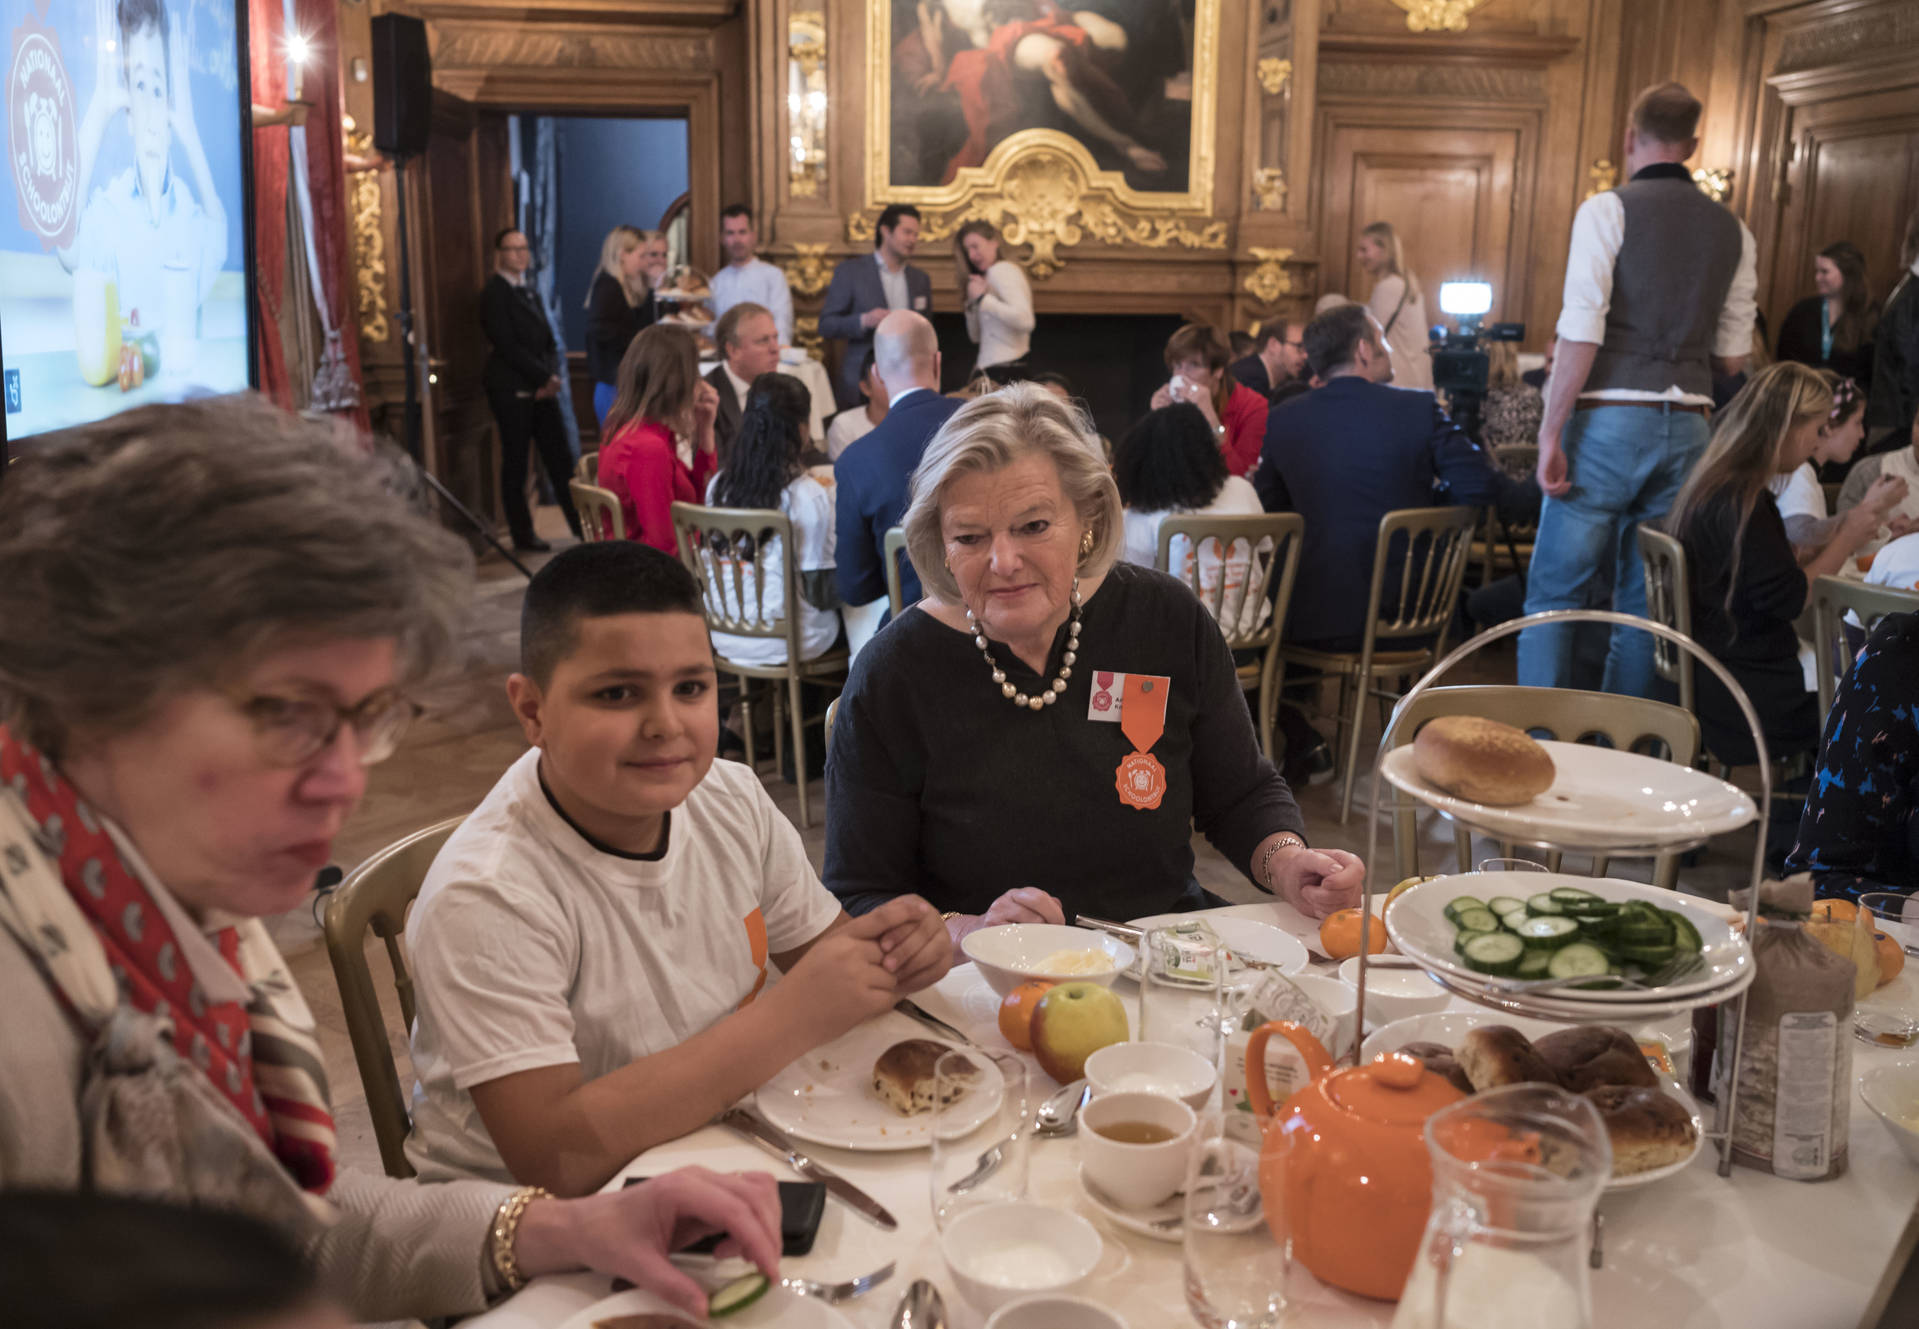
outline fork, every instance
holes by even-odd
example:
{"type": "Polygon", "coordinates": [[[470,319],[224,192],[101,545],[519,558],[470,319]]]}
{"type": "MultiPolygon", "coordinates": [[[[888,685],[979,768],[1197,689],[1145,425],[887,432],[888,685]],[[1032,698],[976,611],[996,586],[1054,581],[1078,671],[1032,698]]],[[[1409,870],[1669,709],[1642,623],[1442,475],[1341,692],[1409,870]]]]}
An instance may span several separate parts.
{"type": "Polygon", "coordinates": [[[802,1278],[788,1277],[780,1279],[780,1286],[801,1296],[836,1304],[857,1298],[886,1281],[895,1273],[895,1262],[890,1262],[879,1269],[855,1279],[836,1283],[822,1283],[802,1278]]]}

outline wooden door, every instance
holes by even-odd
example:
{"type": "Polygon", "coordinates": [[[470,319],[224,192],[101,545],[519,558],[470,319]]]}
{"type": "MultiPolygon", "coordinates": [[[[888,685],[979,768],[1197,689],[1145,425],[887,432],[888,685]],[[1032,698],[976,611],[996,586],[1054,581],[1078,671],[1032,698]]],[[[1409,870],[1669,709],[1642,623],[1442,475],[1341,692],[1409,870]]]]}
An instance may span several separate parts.
{"type": "Polygon", "coordinates": [[[1491,319],[1526,317],[1526,260],[1514,248],[1514,211],[1522,132],[1516,128],[1432,128],[1334,123],[1328,136],[1321,230],[1326,288],[1364,302],[1374,284],[1353,259],[1353,251],[1363,229],[1374,221],[1389,221],[1400,236],[1408,261],[1426,293],[1429,316],[1439,319],[1438,287],[1447,280],[1490,280],[1495,287],[1491,319]]]}
{"type": "Polygon", "coordinates": [[[491,242],[496,232],[514,222],[506,121],[502,114],[481,112],[460,97],[435,88],[430,147],[410,171],[416,205],[412,218],[417,339],[428,371],[422,397],[426,462],[450,489],[485,519],[498,519],[497,438],[481,382],[488,346],[479,321],[479,293],[492,269],[491,242]]]}

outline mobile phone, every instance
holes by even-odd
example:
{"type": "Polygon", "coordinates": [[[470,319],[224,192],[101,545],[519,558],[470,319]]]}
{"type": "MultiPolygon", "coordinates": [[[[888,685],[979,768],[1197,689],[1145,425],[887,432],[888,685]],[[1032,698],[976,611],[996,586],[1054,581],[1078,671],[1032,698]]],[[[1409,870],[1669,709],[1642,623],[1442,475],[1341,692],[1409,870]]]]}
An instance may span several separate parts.
{"type": "MultiPolygon", "coordinates": [[[[778,1182],[781,1214],[782,1255],[788,1257],[804,1256],[812,1250],[823,1215],[826,1196],[825,1184],[814,1181],[783,1181],[778,1182]]],[[[725,1237],[717,1233],[686,1248],[684,1254],[711,1254],[725,1237]]],[[[642,1183],[649,1178],[628,1178],[623,1184],[628,1187],[642,1183]]]]}

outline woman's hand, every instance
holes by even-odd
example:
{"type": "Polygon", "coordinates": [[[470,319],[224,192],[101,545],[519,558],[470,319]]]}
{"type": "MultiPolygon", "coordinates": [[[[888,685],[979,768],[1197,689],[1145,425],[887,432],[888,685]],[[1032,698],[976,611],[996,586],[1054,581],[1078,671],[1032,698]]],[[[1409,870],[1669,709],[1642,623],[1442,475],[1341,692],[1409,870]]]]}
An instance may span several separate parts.
{"type": "Polygon", "coordinates": [[[1277,895],[1309,917],[1322,918],[1338,910],[1358,905],[1363,892],[1365,868],[1362,861],[1355,855],[1342,850],[1294,846],[1280,850],[1273,858],[1268,886],[1277,895]]]}
{"type": "Polygon", "coordinates": [[[1169,382],[1157,389],[1149,401],[1149,409],[1156,411],[1164,408],[1172,403],[1175,399],[1172,394],[1172,386],[1169,382]]]}
{"type": "Polygon", "coordinates": [[[696,445],[703,449],[711,450],[714,446],[713,429],[719,407],[719,397],[716,389],[702,378],[697,385],[692,409],[693,417],[693,430],[696,437],[696,445]]]}
{"type": "Polygon", "coordinates": [[[974,274],[969,279],[967,285],[967,298],[969,302],[977,302],[987,293],[989,288],[987,279],[984,275],[974,274]]]}
{"type": "Polygon", "coordinates": [[[781,1209],[775,1180],[767,1173],[716,1173],[700,1167],[685,1167],[621,1191],[573,1200],[543,1199],[529,1204],[522,1217],[514,1257],[527,1277],[584,1268],[624,1278],[700,1318],[706,1314],[707,1294],[690,1278],[669,1263],[667,1256],[715,1233],[725,1234],[716,1254],[722,1258],[744,1257],[770,1279],[777,1279],[781,1242],[781,1209]]]}
{"type": "Polygon", "coordinates": [[[992,903],[982,916],[957,915],[947,922],[953,963],[961,963],[966,959],[960,943],[967,934],[983,928],[1020,923],[1064,924],[1063,907],[1056,898],[1037,888],[1017,888],[1002,895],[992,903]]]}
{"type": "Polygon", "coordinates": [[[1871,510],[1877,514],[1877,524],[1883,524],[1889,514],[1903,503],[1908,495],[1908,484],[1903,478],[1883,473],[1873,480],[1858,507],[1871,510]]]}

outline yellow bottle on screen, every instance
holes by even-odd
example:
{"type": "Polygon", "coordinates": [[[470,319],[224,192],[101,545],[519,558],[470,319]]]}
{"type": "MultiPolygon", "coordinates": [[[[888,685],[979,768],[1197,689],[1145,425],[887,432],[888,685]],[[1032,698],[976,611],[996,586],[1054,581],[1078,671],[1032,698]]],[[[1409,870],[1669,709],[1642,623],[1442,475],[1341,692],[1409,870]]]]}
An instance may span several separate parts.
{"type": "Polygon", "coordinates": [[[114,380],[118,373],[122,344],[121,321],[115,281],[104,272],[79,268],[74,274],[74,308],[76,354],[81,375],[89,385],[100,386],[114,380]]]}

